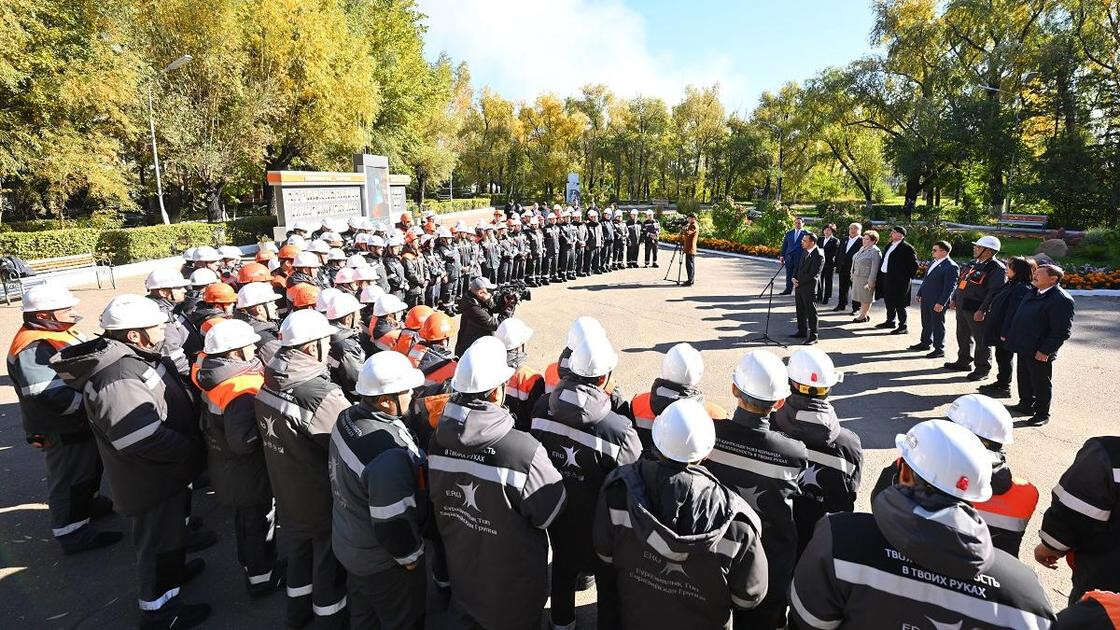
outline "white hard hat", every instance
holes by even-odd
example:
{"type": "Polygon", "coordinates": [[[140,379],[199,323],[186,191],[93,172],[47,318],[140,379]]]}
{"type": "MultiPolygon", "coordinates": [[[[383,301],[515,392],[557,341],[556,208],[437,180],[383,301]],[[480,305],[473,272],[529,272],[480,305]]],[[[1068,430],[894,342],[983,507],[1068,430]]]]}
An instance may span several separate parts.
{"type": "Polygon", "coordinates": [[[652,424],[652,439],[657,449],[666,458],[683,463],[696,462],[705,459],[714,448],[716,439],[713,421],[702,403],[692,398],[683,398],[674,402],[664,409],[652,424]]]}
{"type": "Polygon", "coordinates": [[[636,209],[632,209],[629,211],[629,215],[632,216],[637,216],[638,214],[638,210],[636,209]]]}
{"type": "Polygon", "coordinates": [[[592,378],[605,376],[616,368],[620,357],[614,350],[605,333],[597,332],[587,334],[581,342],[574,348],[569,360],[568,368],[573,373],[579,376],[592,378]]]}
{"type": "Polygon", "coordinates": [[[327,337],[335,333],[338,329],[329,324],[324,314],[312,309],[302,309],[291,313],[283,321],[280,326],[280,345],[286,347],[296,346],[327,337]]]}
{"type": "Polygon", "coordinates": [[[915,425],[905,434],[896,435],[895,442],[902,458],[913,471],[926,482],[949,495],[971,502],[985,502],[992,496],[991,479],[992,468],[991,458],[977,436],[964,427],[946,420],[930,420],[915,425]]]}
{"type": "Polygon", "coordinates": [[[570,326],[567,334],[565,346],[570,349],[575,349],[589,332],[602,332],[605,337],[605,331],[601,323],[595,318],[588,316],[582,316],[574,320],[570,326]]]}
{"type": "Polygon", "coordinates": [[[248,323],[237,319],[223,319],[208,330],[205,335],[203,352],[209,355],[218,354],[232,350],[246,347],[257,343],[261,338],[248,323]]]}
{"type": "Polygon", "coordinates": [[[207,286],[216,282],[219,282],[217,276],[213,270],[206,268],[201,268],[193,271],[190,277],[190,283],[192,286],[199,287],[207,286]]]}
{"type": "Polygon", "coordinates": [[[233,246],[227,245],[225,246],[221,246],[218,251],[222,259],[240,259],[242,256],[241,250],[233,246]]]}
{"type": "Polygon", "coordinates": [[[22,296],[22,313],[59,310],[72,307],[78,304],[79,300],[65,287],[51,284],[42,284],[29,287],[22,296]]]}
{"type": "Polygon", "coordinates": [[[312,241],[306,251],[309,252],[313,252],[319,254],[328,254],[331,246],[324,239],[320,238],[312,241]]]}
{"type": "Polygon", "coordinates": [[[765,350],[756,350],[749,353],[740,360],[733,373],[733,382],[740,391],[758,400],[772,402],[783,400],[791,394],[788,382],[788,371],[777,356],[765,350]]]}
{"type": "Polygon", "coordinates": [[[352,294],[340,292],[332,297],[331,297],[327,305],[326,313],[328,320],[333,321],[350,314],[361,311],[361,305],[357,299],[352,294]]]}
{"type": "Polygon", "coordinates": [[[468,229],[466,223],[462,221],[459,221],[455,224],[454,229],[457,233],[458,232],[466,231],[468,229]]]}
{"type": "Polygon", "coordinates": [[[700,352],[688,343],[678,343],[671,348],[663,359],[661,366],[661,378],[670,382],[695,388],[700,382],[704,371],[704,362],[700,352]]]}
{"type": "Polygon", "coordinates": [[[557,217],[555,213],[553,212],[549,212],[546,217],[546,219],[556,219],[557,217]]]}
{"type": "Polygon", "coordinates": [[[378,268],[368,265],[357,267],[354,271],[356,280],[363,281],[373,281],[378,279],[379,275],[378,268]]]}
{"type": "Polygon", "coordinates": [[[276,253],[279,251],[279,248],[274,241],[266,241],[260,245],[260,250],[267,250],[276,253]]]}
{"type": "Polygon", "coordinates": [[[291,229],[293,231],[298,231],[309,232],[313,231],[313,228],[309,222],[305,221],[299,221],[294,224],[291,229]]]}
{"type": "Polygon", "coordinates": [[[451,383],[452,390],[464,393],[480,393],[492,390],[506,383],[516,370],[506,364],[506,348],[500,340],[492,336],[485,336],[475,341],[464,353],[458,362],[451,383]]]}
{"type": "Polygon", "coordinates": [[[356,235],[354,239],[355,244],[369,244],[372,239],[372,235],[364,232],[356,235]]]}
{"type": "Polygon", "coordinates": [[[317,255],[311,251],[306,251],[299,253],[293,261],[293,267],[298,268],[317,268],[321,266],[321,263],[317,255]]]}
{"type": "Polygon", "coordinates": [[[189,262],[193,262],[197,253],[197,247],[190,247],[183,252],[182,256],[185,260],[189,262]]]}
{"type": "Polygon", "coordinates": [[[148,291],[167,288],[182,288],[187,286],[191,283],[182,276],[180,272],[174,269],[156,269],[149,273],[145,280],[145,287],[148,291]]]}
{"type": "Polygon", "coordinates": [[[533,216],[529,218],[529,225],[534,226],[540,225],[539,224],[539,220],[537,216],[533,216]]]}
{"type": "Polygon", "coordinates": [[[219,253],[215,248],[208,246],[199,246],[196,250],[194,260],[201,262],[217,262],[221,257],[219,253]]]}
{"type": "Polygon", "coordinates": [[[349,267],[344,267],[338,270],[335,275],[333,281],[335,285],[346,284],[354,282],[356,278],[356,270],[349,267]]]}
{"type": "Polygon", "coordinates": [[[327,257],[329,261],[344,261],[348,258],[341,248],[331,248],[328,253],[327,257]]]}
{"type": "Polygon", "coordinates": [[[987,396],[979,394],[969,394],[960,397],[953,402],[947,413],[947,417],[954,422],[963,426],[979,437],[1004,445],[1013,444],[1013,423],[1011,415],[1004,405],[987,396]]]}
{"type": "Polygon", "coordinates": [[[292,245],[301,249],[302,250],[307,247],[307,242],[305,238],[297,234],[293,234],[286,239],[286,244],[292,245]]]}
{"type": "Polygon", "coordinates": [[[442,226],[437,229],[436,234],[437,238],[451,238],[452,236],[451,232],[446,226],[442,226]]]}
{"type": "Polygon", "coordinates": [[[369,285],[362,289],[359,300],[362,304],[374,304],[379,296],[385,295],[385,291],[378,285],[369,285]]]}
{"type": "Polygon", "coordinates": [[[998,252],[1001,248],[1001,241],[996,236],[984,235],[971,244],[994,250],[998,252]]]}
{"type": "Polygon", "coordinates": [[[389,239],[387,245],[391,247],[404,246],[404,238],[402,234],[398,233],[394,233],[389,239]]]}
{"type": "Polygon", "coordinates": [[[324,241],[329,245],[342,242],[342,237],[338,232],[334,231],[330,231],[322,234],[320,238],[324,241]]]}
{"type": "Polygon", "coordinates": [[[244,285],[238,290],[236,308],[246,308],[268,302],[273,302],[278,300],[282,297],[274,291],[270,282],[253,282],[244,285]]]}
{"type": "Polygon", "coordinates": [[[342,291],[334,287],[331,287],[320,290],[314,309],[326,315],[330,301],[336,296],[342,294],[342,291]]]}
{"type": "Polygon", "coordinates": [[[595,217],[597,218],[599,214],[597,210],[593,209],[592,209],[587,212],[588,217],[595,217]]]}
{"type": "Polygon", "coordinates": [[[131,294],[123,294],[115,297],[106,305],[100,316],[100,326],[105,330],[126,330],[150,328],[168,322],[168,316],[154,301],[142,296],[131,294]]]}
{"type": "Polygon", "coordinates": [[[369,265],[368,261],[365,257],[360,254],[353,254],[347,259],[346,266],[353,268],[358,268],[369,265]]]}
{"type": "Polygon", "coordinates": [[[386,242],[384,238],[378,235],[373,235],[370,240],[370,247],[386,247],[386,242]]]}
{"type": "Polygon", "coordinates": [[[379,317],[392,313],[396,313],[404,311],[408,309],[407,304],[395,295],[390,293],[386,293],[378,297],[374,303],[373,314],[379,317]]]}
{"type": "Polygon", "coordinates": [[[362,217],[356,216],[351,217],[347,220],[347,224],[351,227],[356,229],[362,227],[362,217]]]}
{"type": "Polygon", "coordinates": [[[355,392],[363,396],[375,396],[401,393],[423,385],[425,380],[424,374],[413,366],[406,356],[397,352],[379,352],[368,358],[362,366],[356,383],[355,392]]]}
{"type": "Polygon", "coordinates": [[[795,351],[790,357],[788,367],[789,379],[799,384],[819,388],[829,388],[842,381],[842,373],[836,370],[832,361],[826,353],[816,348],[803,348],[795,351]]]}
{"type": "Polygon", "coordinates": [[[277,258],[273,257],[267,261],[267,267],[270,272],[274,271],[280,267],[280,262],[277,258]]]}
{"type": "Polygon", "coordinates": [[[507,350],[512,350],[526,344],[533,334],[533,331],[525,322],[518,318],[514,317],[509,317],[501,322],[493,335],[501,340],[507,350]]]}

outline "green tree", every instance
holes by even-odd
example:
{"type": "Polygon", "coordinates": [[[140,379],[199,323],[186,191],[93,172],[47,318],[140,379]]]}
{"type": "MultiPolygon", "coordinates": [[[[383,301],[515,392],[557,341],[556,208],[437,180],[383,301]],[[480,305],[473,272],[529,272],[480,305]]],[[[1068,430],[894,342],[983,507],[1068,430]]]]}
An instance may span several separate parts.
{"type": "Polygon", "coordinates": [[[525,151],[529,159],[532,181],[535,188],[551,198],[559,185],[561,191],[567,175],[577,165],[579,153],[578,148],[580,137],[589,124],[586,116],[580,112],[572,112],[566,109],[562,101],[553,94],[538,96],[532,106],[524,106],[518,111],[524,134],[525,151]]]}

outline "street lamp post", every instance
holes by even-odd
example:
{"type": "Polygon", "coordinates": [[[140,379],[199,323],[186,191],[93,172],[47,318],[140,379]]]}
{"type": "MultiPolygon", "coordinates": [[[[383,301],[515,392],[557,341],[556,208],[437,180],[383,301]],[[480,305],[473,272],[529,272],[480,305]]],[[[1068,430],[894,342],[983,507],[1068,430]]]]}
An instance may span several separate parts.
{"type": "MultiPolygon", "coordinates": [[[[152,89],[152,84],[156,77],[152,76],[149,80],[147,85],[150,131],[157,188],[157,195],[162,221],[165,225],[170,223],[165,207],[163,198],[160,165],[156,141],[152,89]]],[[[163,74],[181,67],[193,59],[191,55],[186,54],[173,61],[162,69],[159,74],[163,74]]]]}

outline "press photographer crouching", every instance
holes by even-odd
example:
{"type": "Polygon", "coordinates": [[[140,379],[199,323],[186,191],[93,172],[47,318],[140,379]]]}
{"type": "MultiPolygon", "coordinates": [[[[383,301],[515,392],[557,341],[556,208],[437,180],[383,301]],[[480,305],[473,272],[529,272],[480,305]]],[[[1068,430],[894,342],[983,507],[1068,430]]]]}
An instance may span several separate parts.
{"type": "Polygon", "coordinates": [[[490,292],[498,286],[483,277],[476,277],[470,281],[468,293],[460,300],[460,310],[462,314],[459,331],[456,339],[455,354],[460,357],[470,345],[479,338],[493,334],[502,320],[513,315],[517,302],[523,297],[520,291],[509,291],[506,287],[494,294],[490,292]]]}

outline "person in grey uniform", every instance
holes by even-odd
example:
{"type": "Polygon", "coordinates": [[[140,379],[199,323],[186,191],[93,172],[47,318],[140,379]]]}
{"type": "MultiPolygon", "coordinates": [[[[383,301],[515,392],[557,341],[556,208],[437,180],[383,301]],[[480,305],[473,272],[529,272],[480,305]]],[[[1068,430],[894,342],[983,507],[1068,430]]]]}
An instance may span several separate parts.
{"type": "Polygon", "coordinates": [[[1006,265],[995,257],[1001,247],[999,239],[992,236],[984,236],[973,243],[974,259],[961,267],[956,288],[950,297],[950,308],[956,310],[956,336],[958,347],[958,355],[955,361],[944,363],[945,368],[954,371],[968,371],[971,365],[972,371],[966,376],[970,380],[976,381],[985,379],[991,370],[991,347],[986,344],[984,318],[996,290],[1006,282],[1006,265]]]}

